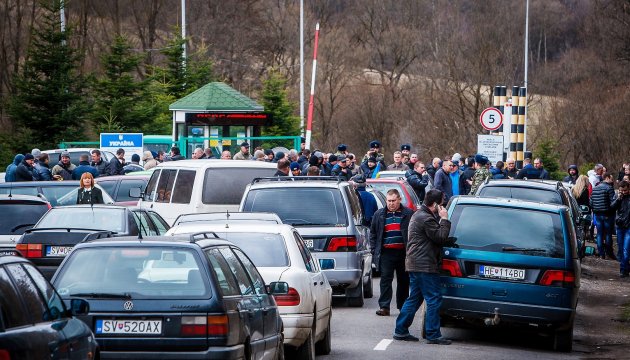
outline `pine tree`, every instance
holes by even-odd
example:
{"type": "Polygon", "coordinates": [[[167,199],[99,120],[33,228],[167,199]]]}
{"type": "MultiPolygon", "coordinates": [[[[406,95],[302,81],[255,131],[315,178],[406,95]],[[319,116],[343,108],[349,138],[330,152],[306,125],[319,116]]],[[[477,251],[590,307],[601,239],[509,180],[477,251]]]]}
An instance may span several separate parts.
{"type": "MultiPolygon", "coordinates": [[[[261,101],[265,111],[272,114],[273,120],[273,125],[265,127],[261,130],[264,136],[299,136],[300,132],[300,119],[295,114],[296,105],[290,102],[287,97],[286,85],[286,81],[284,77],[276,71],[272,71],[264,82],[261,101]]],[[[283,146],[290,149],[293,145],[293,142],[289,140],[283,141],[268,141],[262,146],[268,148],[278,146],[283,146]]]]}
{"type": "Polygon", "coordinates": [[[543,163],[544,169],[548,171],[552,179],[561,180],[567,174],[563,171],[560,171],[560,163],[559,165],[560,155],[557,149],[557,141],[550,139],[544,139],[538,143],[534,152],[534,156],[541,159],[543,163]]]}
{"type": "Polygon", "coordinates": [[[32,147],[46,148],[56,148],[58,143],[64,140],[81,140],[85,129],[85,118],[87,107],[84,97],[84,79],[77,69],[82,55],[70,46],[68,41],[72,30],[61,31],[60,16],[60,0],[41,1],[42,13],[41,22],[33,31],[25,62],[15,80],[16,91],[9,100],[8,113],[16,127],[33,129],[30,140],[32,147]]]}

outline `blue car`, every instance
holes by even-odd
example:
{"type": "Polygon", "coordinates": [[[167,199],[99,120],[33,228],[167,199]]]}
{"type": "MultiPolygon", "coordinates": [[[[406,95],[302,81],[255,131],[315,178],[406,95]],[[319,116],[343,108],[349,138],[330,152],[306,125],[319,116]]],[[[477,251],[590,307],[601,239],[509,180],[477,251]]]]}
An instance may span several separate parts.
{"type": "Polygon", "coordinates": [[[452,223],[450,236],[457,238],[456,247],[443,248],[442,269],[443,303],[440,312],[443,323],[447,325],[463,321],[469,324],[492,327],[513,326],[528,327],[553,336],[553,348],[558,351],[568,351],[572,349],[573,329],[580,282],[580,265],[575,238],[576,234],[567,206],[500,198],[454,197],[449,205],[449,217],[452,223]]]}

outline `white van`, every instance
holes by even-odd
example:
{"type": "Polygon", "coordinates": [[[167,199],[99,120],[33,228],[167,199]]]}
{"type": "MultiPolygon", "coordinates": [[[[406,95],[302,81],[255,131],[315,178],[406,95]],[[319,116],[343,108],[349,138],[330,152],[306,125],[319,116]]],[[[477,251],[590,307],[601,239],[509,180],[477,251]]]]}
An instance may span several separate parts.
{"type": "Polygon", "coordinates": [[[277,169],[277,164],[257,161],[237,160],[181,160],[161,163],[155,169],[147,185],[145,192],[139,202],[138,206],[152,209],[162,216],[171,226],[177,217],[182,214],[224,211],[237,211],[246,186],[255,178],[273,176],[277,169]]]}

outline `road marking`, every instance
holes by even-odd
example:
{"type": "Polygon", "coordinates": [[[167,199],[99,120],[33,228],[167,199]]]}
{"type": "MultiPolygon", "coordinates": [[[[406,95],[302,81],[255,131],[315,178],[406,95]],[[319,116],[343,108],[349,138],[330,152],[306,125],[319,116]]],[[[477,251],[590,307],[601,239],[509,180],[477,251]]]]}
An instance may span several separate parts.
{"type": "Polygon", "coordinates": [[[379,351],[383,351],[387,349],[387,347],[394,341],[390,339],[383,339],[375,346],[373,350],[379,351]]]}

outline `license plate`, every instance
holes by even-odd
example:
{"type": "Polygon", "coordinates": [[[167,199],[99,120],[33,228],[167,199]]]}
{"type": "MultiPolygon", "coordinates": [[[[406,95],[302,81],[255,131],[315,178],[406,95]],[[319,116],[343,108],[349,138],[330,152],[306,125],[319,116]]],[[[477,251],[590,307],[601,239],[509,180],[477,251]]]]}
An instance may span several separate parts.
{"type": "Polygon", "coordinates": [[[47,246],[46,249],[46,256],[57,257],[64,257],[68,255],[72,249],[74,247],[70,246],[47,246]]]}
{"type": "Polygon", "coordinates": [[[479,265],[479,274],[480,276],[496,278],[512,280],[525,280],[525,270],[521,269],[506,268],[493,266],[479,265]]]}
{"type": "Polygon", "coordinates": [[[14,256],[18,255],[16,250],[0,250],[0,256],[14,256]]]}
{"type": "Polygon", "coordinates": [[[313,244],[314,244],[312,239],[304,239],[304,242],[307,247],[307,248],[312,249],[313,249],[313,244]]]}
{"type": "Polygon", "coordinates": [[[111,320],[100,319],[96,321],[95,334],[137,334],[160,335],[162,332],[162,320],[111,320]]]}

